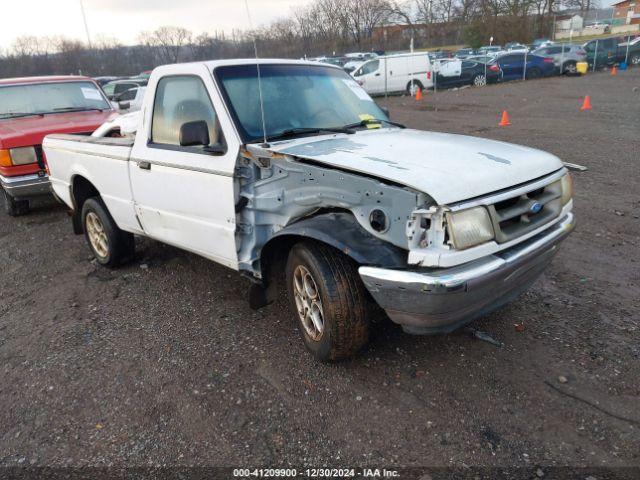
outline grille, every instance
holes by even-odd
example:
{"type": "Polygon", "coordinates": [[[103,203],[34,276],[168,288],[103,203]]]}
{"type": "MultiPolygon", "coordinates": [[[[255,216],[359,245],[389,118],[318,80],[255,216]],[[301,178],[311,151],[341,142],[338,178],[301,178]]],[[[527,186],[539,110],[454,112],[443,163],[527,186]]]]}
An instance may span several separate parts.
{"type": "Polygon", "coordinates": [[[488,206],[495,233],[497,243],[504,243],[519,237],[544,225],[560,215],[561,209],[561,181],[556,181],[548,185],[488,206]]]}

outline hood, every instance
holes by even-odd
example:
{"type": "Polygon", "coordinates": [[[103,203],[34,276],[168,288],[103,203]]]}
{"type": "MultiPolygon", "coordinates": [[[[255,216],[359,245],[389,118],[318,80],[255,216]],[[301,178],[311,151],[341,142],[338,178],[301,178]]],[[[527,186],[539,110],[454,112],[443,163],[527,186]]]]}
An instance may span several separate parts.
{"type": "Polygon", "coordinates": [[[54,133],[91,133],[116,113],[112,110],[101,111],[73,112],[24,117],[0,120],[0,148],[6,149],[41,144],[46,135],[54,133]]]}
{"type": "Polygon", "coordinates": [[[304,138],[272,144],[272,151],[318,162],[328,165],[373,176],[404,185],[427,194],[441,205],[469,199],[530,181],[558,170],[564,166],[556,156],[539,150],[503,142],[460,135],[403,129],[377,129],[363,131],[350,135],[342,134],[310,138],[304,138]]]}

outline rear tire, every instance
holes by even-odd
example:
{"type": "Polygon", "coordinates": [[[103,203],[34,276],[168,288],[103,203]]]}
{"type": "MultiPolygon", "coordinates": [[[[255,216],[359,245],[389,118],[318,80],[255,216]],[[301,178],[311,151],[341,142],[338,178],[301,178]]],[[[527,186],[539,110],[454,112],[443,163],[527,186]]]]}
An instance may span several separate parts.
{"type": "Polygon", "coordinates": [[[406,89],[408,95],[411,96],[415,95],[418,89],[422,91],[424,90],[423,84],[418,80],[413,80],[408,83],[406,89]]]}
{"type": "Polygon", "coordinates": [[[486,86],[487,84],[487,80],[484,74],[476,74],[472,79],[472,85],[477,87],[486,86]]]}
{"type": "Polygon", "coordinates": [[[640,66],[640,54],[636,53],[631,56],[629,61],[631,65],[636,66],[640,66]]]}
{"type": "Polygon", "coordinates": [[[86,240],[95,258],[101,265],[112,268],[133,258],[135,251],[135,245],[133,235],[118,228],[103,202],[98,196],[86,200],[83,205],[81,217],[86,240]]]}
{"type": "Polygon", "coordinates": [[[5,212],[10,216],[15,217],[27,214],[30,209],[30,205],[28,200],[16,200],[12,197],[3,189],[2,189],[4,200],[4,204],[5,212]]]}
{"type": "Polygon", "coordinates": [[[297,320],[298,326],[306,346],[316,359],[323,361],[339,360],[355,355],[368,343],[370,327],[369,318],[370,308],[370,299],[357,271],[357,265],[348,257],[326,245],[314,242],[303,242],[295,245],[290,252],[286,268],[286,278],[291,307],[297,320]]]}

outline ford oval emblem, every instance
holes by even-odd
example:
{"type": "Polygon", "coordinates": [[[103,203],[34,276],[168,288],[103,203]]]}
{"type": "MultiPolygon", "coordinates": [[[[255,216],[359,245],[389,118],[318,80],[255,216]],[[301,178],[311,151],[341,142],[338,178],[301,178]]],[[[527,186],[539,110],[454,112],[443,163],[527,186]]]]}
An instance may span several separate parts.
{"type": "Polygon", "coordinates": [[[534,202],[530,207],[529,209],[531,213],[536,214],[540,212],[542,210],[543,206],[542,204],[538,202],[534,202]]]}

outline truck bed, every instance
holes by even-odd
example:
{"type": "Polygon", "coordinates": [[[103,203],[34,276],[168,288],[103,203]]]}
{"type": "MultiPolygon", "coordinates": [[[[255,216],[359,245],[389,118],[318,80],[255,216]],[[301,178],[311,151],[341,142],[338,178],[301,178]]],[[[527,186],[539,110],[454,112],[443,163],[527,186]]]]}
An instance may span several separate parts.
{"type": "Polygon", "coordinates": [[[49,170],[52,188],[56,196],[71,208],[76,208],[72,199],[74,183],[79,181],[88,182],[98,191],[114,218],[119,219],[118,227],[130,231],[139,231],[139,225],[136,220],[129,177],[129,161],[134,139],[126,138],[96,137],[64,134],[54,134],[46,136],[43,146],[49,170]]]}

